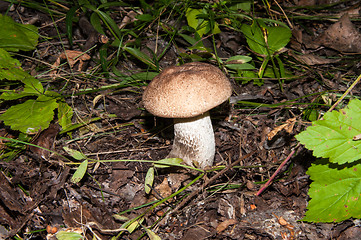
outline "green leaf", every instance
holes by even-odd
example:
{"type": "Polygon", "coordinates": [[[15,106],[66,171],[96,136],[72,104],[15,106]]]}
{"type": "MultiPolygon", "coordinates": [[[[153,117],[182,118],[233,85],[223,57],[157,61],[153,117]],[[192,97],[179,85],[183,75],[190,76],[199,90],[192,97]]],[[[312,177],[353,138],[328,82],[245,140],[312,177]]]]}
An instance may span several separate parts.
{"type": "Polygon", "coordinates": [[[80,233],[74,232],[62,231],[60,231],[56,233],[56,238],[59,240],[79,240],[84,239],[83,237],[80,233]]]}
{"type": "Polygon", "coordinates": [[[81,181],[85,174],[87,170],[88,164],[88,160],[84,160],[78,167],[74,174],[73,175],[71,179],[72,184],[73,183],[77,183],[81,181]]]}
{"type": "Polygon", "coordinates": [[[68,37],[69,45],[72,46],[73,44],[73,19],[75,14],[79,7],[77,6],[73,6],[67,11],[66,16],[65,22],[66,26],[66,32],[68,37]]]}
{"type": "Polygon", "coordinates": [[[150,57],[149,59],[149,56],[142,52],[138,49],[130,47],[124,47],[124,51],[125,50],[132,55],[138,59],[152,68],[155,69],[157,68],[156,65],[150,57]]]}
{"type": "Polygon", "coordinates": [[[214,26],[213,29],[210,29],[210,22],[207,20],[203,19],[199,16],[203,14],[207,14],[207,12],[203,9],[196,9],[188,8],[186,14],[187,21],[189,26],[196,30],[200,37],[209,32],[216,34],[221,32],[216,22],[214,22],[214,26]]]}
{"type": "Polygon", "coordinates": [[[23,103],[10,107],[7,111],[0,116],[0,121],[4,121],[5,124],[9,126],[14,130],[18,130],[24,133],[33,134],[41,130],[47,129],[54,116],[54,111],[57,107],[56,99],[41,95],[35,100],[28,100],[23,103]]]}
{"type": "Polygon", "coordinates": [[[0,49],[0,80],[6,79],[10,81],[14,80],[19,81],[31,76],[21,68],[21,65],[19,61],[11,57],[11,56],[8,52],[1,48],[0,49]]]}
{"type": "Polygon", "coordinates": [[[361,141],[354,141],[353,137],[361,133],[361,101],[356,99],[350,101],[347,108],[338,111],[327,112],[324,116],[324,119],[313,122],[312,126],[307,128],[307,130],[302,132],[296,136],[296,139],[306,146],[308,149],[313,150],[313,155],[317,157],[329,158],[330,162],[341,164],[353,162],[361,158],[361,141]]]}
{"type": "Polygon", "coordinates": [[[241,30],[246,37],[247,42],[249,46],[253,51],[257,53],[265,56],[269,56],[273,55],[278,51],[285,47],[288,43],[292,34],[291,30],[288,28],[280,26],[273,27],[267,26],[260,20],[259,20],[250,25],[245,25],[247,24],[242,25],[241,30]]]}
{"type": "Polygon", "coordinates": [[[256,85],[261,86],[264,84],[263,79],[258,77],[257,73],[253,72],[254,71],[239,70],[238,69],[237,74],[239,78],[242,82],[242,84],[245,84],[251,81],[256,85]]]}
{"type": "Polygon", "coordinates": [[[154,167],[150,167],[147,172],[145,179],[145,193],[148,194],[151,192],[154,180],[154,167]]]}
{"type": "Polygon", "coordinates": [[[152,15],[148,14],[143,14],[135,16],[135,18],[142,21],[149,22],[153,20],[154,18],[152,15]]]}
{"type": "Polygon", "coordinates": [[[179,166],[183,161],[182,159],[178,158],[166,158],[168,159],[163,159],[158,161],[153,165],[157,168],[167,168],[173,166],[171,165],[175,166],[179,166]]]}
{"type": "Polygon", "coordinates": [[[118,1],[112,2],[110,1],[108,2],[104,0],[100,1],[103,2],[102,4],[98,6],[98,9],[103,9],[101,8],[107,9],[111,7],[124,7],[129,5],[127,4],[122,1],[118,1]]]}
{"type": "Polygon", "coordinates": [[[20,81],[25,85],[24,88],[23,92],[25,93],[37,95],[40,95],[44,93],[44,91],[43,87],[41,83],[38,79],[36,79],[29,75],[29,77],[27,77],[24,79],[20,81]]]}
{"type": "MultiPolygon", "coordinates": [[[[196,39],[192,37],[185,34],[179,34],[179,36],[183,37],[190,45],[191,43],[191,47],[188,48],[191,50],[196,50],[203,51],[207,51],[207,48],[204,46],[203,41],[199,40],[196,39]]],[[[200,36],[196,33],[195,34],[196,36],[200,36]]]]}
{"type": "Polygon", "coordinates": [[[329,163],[326,159],[316,161],[308,170],[307,173],[313,181],[310,186],[309,195],[311,198],[308,205],[308,210],[305,217],[301,220],[311,222],[339,222],[351,218],[361,218],[361,206],[360,202],[361,188],[361,164],[348,165],[347,167],[342,167],[336,164],[329,163]]]}
{"type": "Polygon", "coordinates": [[[232,62],[232,64],[236,64],[234,63],[241,64],[246,63],[252,60],[252,57],[241,55],[236,55],[231,57],[226,60],[226,63],[232,62]]]}
{"type": "Polygon", "coordinates": [[[91,14],[90,21],[95,30],[100,33],[104,35],[106,35],[103,29],[99,15],[94,12],[94,13],[91,14]]]}
{"type": "Polygon", "coordinates": [[[131,233],[135,230],[141,225],[144,220],[144,217],[141,217],[141,218],[135,221],[133,221],[133,219],[130,220],[123,224],[122,224],[121,228],[126,228],[129,233],[131,233]]]}
{"type": "Polygon", "coordinates": [[[87,158],[82,152],[72,149],[69,148],[65,146],[62,148],[70,155],[77,160],[82,160],[87,158]]]}
{"type": "Polygon", "coordinates": [[[40,81],[34,78],[29,75],[30,76],[26,78],[21,80],[25,85],[22,91],[20,90],[10,90],[5,92],[0,95],[0,99],[7,100],[13,100],[29,96],[38,96],[42,94],[44,90],[42,85],[40,81]]]}
{"type": "Polygon", "coordinates": [[[145,227],[143,228],[146,230],[147,234],[148,235],[150,240],[161,240],[161,238],[159,236],[149,229],[145,227]]]}
{"type": "Polygon", "coordinates": [[[272,54],[280,50],[286,46],[290,40],[292,33],[290,29],[284,27],[278,26],[276,27],[268,27],[266,28],[268,32],[267,35],[267,42],[270,49],[271,54],[272,54]]]}
{"type": "Polygon", "coordinates": [[[68,127],[72,125],[72,121],[73,111],[71,107],[66,103],[62,101],[60,102],[58,102],[58,119],[59,123],[63,130],[68,128],[68,127]]]}
{"type": "Polygon", "coordinates": [[[119,28],[113,19],[106,13],[98,9],[94,12],[96,12],[102,20],[108,27],[110,31],[112,31],[113,34],[115,38],[121,39],[122,35],[119,29],[119,28]]]}
{"type": "Polygon", "coordinates": [[[247,12],[251,11],[251,7],[253,3],[253,1],[249,1],[248,0],[244,1],[239,1],[241,2],[236,1],[236,2],[237,3],[232,5],[228,8],[235,11],[239,10],[243,10],[243,11],[247,12]]]}
{"type": "Polygon", "coordinates": [[[188,35],[184,34],[179,33],[181,34],[178,35],[184,38],[184,40],[185,40],[190,44],[193,46],[194,45],[202,41],[198,41],[192,37],[188,35]]]}
{"type": "Polygon", "coordinates": [[[36,27],[32,25],[26,25],[17,23],[8,16],[0,15],[0,48],[4,48],[5,50],[12,51],[20,51],[18,50],[26,51],[35,49],[38,42],[38,31],[36,27]]]}
{"type": "Polygon", "coordinates": [[[27,96],[38,95],[42,94],[44,90],[42,85],[40,81],[36,79],[22,69],[18,60],[12,58],[10,54],[5,50],[0,48],[0,80],[5,79],[11,81],[21,81],[25,85],[23,90],[9,90],[3,93],[0,97],[0,99],[7,100],[13,100],[21,98],[27,96]]]}
{"type": "Polygon", "coordinates": [[[241,26],[241,30],[244,35],[249,46],[254,52],[264,55],[268,55],[265,41],[263,33],[261,28],[255,23],[251,25],[244,24],[241,26]]]}
{"type": "Polygon", "coordinates": [[[142,72],[133,74],[130,76],[125,76],[128,77],[130,79],[135,80],[139,80],[146,81],[151,80],[160,73],[156,72],[153,72],[147,71],[149,72],[142,72]]]}
{"type": "Polygon", "coordinates": [[[226,64],[225,66],[230,69],[235,70],[252,70],[256,68],[252,65],[248,63],[244,63],[242,64],[226,64]]]}

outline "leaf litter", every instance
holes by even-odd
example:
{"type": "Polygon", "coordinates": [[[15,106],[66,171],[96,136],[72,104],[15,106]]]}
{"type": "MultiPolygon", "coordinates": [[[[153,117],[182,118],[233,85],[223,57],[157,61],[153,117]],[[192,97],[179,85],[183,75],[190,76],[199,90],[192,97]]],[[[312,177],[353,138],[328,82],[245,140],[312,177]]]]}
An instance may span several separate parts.
{"type": "MultiPolygon", "coordinates": [[[[297,144],[293,136],[301,130],[302,125],[308,125],[300,118],[301,110],[281,105],[272,108],[268,106],[308,96],[307,100],[298,102],[305,105],[303,111],[313,112],[307,108],[307,103],[312,101],[324,104],[312,93],[321,93],[328,88],[314,79],[323,74],[337,86],[344,87],[346,71],[350,76],[358,71],[357,67],[344,69],[339,75],[328,76],[325,71],[331,66],[346,66],[343,62],[327,61],[317,65],[317,69],[306,74],[300,71],[296,80],[284,83],[284,92],[280,91],[277,81],[265,80],[263,86],[256,86],[251,82],[241,85],[235,81],[235,101],[229,110],[224,106],[215,110],[213,122],[215,129],[217,152],[215,161],[217,165],[225,165],[240,160],[239,168],[231,169],[220,175],[210,185],[203,188],[203,182],[192,185],[185,193],[198,192],[175,213],[167,215],[175,201],[181,201],[184,196],[177,197],[169,204],[161,205],[138,220],[131,226],[137,226],[140,222],[147,230],[135,227],[131,235],[124,234],[123,239],[137,239],[145,232],[155,239],[196,239],[200,238],[209,239],[319,239],[336,238],[355,229],[357,225],[350,221],[345,221],[339,224],[311,224],[297,222],[305,215],[307,194],[310,182],[306,173],[312,158],[311,154],[302,149],[283,170],[281,176],[260,196],[254,196],[256,192],[297,144]],[[255,108],[250,108],[245,98],[260,104],[255,108]],[[254,150],[254,155],[246,159],[241,158],[254,150]],[[273,139],[266,138],[271,131],[273,139]],[[150,232],[148,227],[155,224],[150,232]],[[293,120],[296,115],[296,125],[293,120]]],[[[102,163],[89,175],[82,172],[76,183],[70,180],[76,168],[60,165],[60,156],[49,154],[50,161],[43,158],[44,152],[34,152],[38,157],[24,153],[15,156],[13,161],[0,163],[2,170],[1,193],[1,226],[11,226],[12,232],[5,234],[16,235],[25,226],[30,231],[45,229],[47,225],[56,226],[65,225],[69,230],[84,227],[89,230],[81,230],[89,238],[99,235],[101,239],[111,239],[111,234],[100,230],[121,230],[124,222],[115,219],[112,215],[126,211],[122,216],[131,219],[144,214],[146,205],[157,199],[161,199],[187,185],[197,174],[191,171],[156,169],[152,196],[144,193],[145,176],[151,164],[138,162],[102,163]],[[177,174],[182,177],[173,178],[171,174],[177,174]]],[[[57,136],[52,144],[54,136],[43,128],[37,144],[71,157],[62,148],[80,149],[85,156],[96,153],[96,159],[130,159],[157,160],[165,158],[171,147],[171,123],[166,119],[157,119],[140,110],[142,87],[129,87],[117,92],[108,91],[109,96],[92,105],[97,93],[74,97],[68,103],[75,110],[79,122],[102,115],[105,111],[119,115],[118,119],[104,119],[93,123],[97,130],[86,126],[72,132],[74,141],[69,142],[66,135],[57,136]],[[117,110],[117,104],[122,106],[122,111],[117,110]],[[154,132],[154,126],[161,127],[154,132]],[[44,143],[48,138],[50,143],[44,143]]],[[[344,52],[359,52],[358,46],[348,45],[348,39],[330,33],[330,29],[317,39],[317,54],[328,58],[344,52]],[[332,47],[329,40],[336,37],[341,41],[332,47]]],[[[219,53],[228,56],[244,53],[247,40],[235,32],[222,30],[223,38],[237,45],[230,47],[218,39],[219,53]]],[[[111,79],[103,78],[93,82],[74,80],[70,84],[75,89],[99,88],[114,83],[111,79]]],[[[322,27],[335,30],[334,34],[339,34],[346,30],[354,33],[347,37],[357,39],[358,33],[353,25],[343,28],[343,24],[348,24],[349,19],[343,16],[338,25],[326,24],[322,27]]],[[[139,61],[131,60],[118,68],[138,71],[139,61]]],[[[155,37],[143,40],[149,46],[158,46],[155,37]]],[[[61,52],[55,43],[46,47],[49,52],[61,52]]],[[[56,61],[54,53],[42,59],[50,64],[56,61]]],[[[24,69],[33,69],[37,63],[23,63],[24,69]]],[[[134,22],[133,16],[130,21],[119,21],[123,28],[134,22]]],[[[305,51],[312,49],[306,39],[302,44],[306,45],[305,51]]],[[[44,27],[43,33],[51,34],[52,29],[44,27]]],[[[356,88],[351,94],[359,94],[360,88],[356,88]]],[[[208,180],[217,173],[207,174],[208,180]]],[[[9,142],[5,141],[5,149],[9,149],[9,142]]],[[[13,133],[6,130],[4,136],[13,133]]],[[[36,233],[45,238],[45,233],[36,233]]],[[[72,71],[65,65],[64,70],[72,71]]],[[[166,59],[160,63],[167,65],[166,59]]],[[[89,66],[94,64],[90,59],[89,66]]]]}

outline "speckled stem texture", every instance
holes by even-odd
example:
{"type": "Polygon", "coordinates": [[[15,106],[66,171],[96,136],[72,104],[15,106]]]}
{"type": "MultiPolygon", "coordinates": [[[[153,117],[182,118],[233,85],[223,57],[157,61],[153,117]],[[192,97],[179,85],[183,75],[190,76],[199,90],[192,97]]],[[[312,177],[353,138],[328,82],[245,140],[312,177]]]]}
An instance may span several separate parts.
{"type": "Polygon", "coordinates": [[[167,157],[173,158],[175,157],[182,158],[184,162],[188,165],[199,167],[203,169],[209,166],[212,166],[213,164],[215,152],[215,140],[211,120],[208,112],[203,114],[195,117],[189,118],[180,118],[174,119],[174,132],[175,136],[172,150],[167,157]]]}

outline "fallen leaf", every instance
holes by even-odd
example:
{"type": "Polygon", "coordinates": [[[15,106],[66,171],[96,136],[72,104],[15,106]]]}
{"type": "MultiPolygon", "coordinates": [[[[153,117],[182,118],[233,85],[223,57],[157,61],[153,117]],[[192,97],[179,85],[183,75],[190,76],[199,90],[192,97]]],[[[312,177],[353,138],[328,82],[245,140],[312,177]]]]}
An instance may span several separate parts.
{"type": "Polygon", "coordinates": [[[313,54],[309,54],[297,55],[293,54],[293,57],[297,59],[297,60],[306,64],[310,66],[317,65],[321,65],[333,63],[340,61],[340,59],[329,59],[318,56],[313,54]]]}
{"type": "Polygon", "coordinates": [[[155,187],[155,191],[160,195],[163,197],[166,197],[172,194],[172,191],[168,183],[168,179],[166,178],[164,178],[163,182],[155,187]]]}
{"type": "Polygon", "coordinates": [[[32,152],[45,160],[48,160],[50,153],[48,150],[44,150],[47,149],[52,150],[54,147],[54,142],[56,137],[60,130],[59,125],[57,124],[50,124],[50,125],[46,130],[42,131],[32,143],[33,144],[43,148],[39,148],[34,146],[30,146],[29,148],[32,152]]]}
{"type": "Polygon", "coordinates": [[[268,140],[272,140],[273,137],[279,132],[283,130],[285,130],[288,134],[292,133],[293,128],[296,121],[296,118],[290,118],[292,119],[288,119],[285,124],[278,126],[271,131],[268,135],[268,140]]]}
{"type": "Polygon", "coordinates": [[[220,233],[227,229],[228,226],[233,225],[239,222],[235,219],[228,219],[224,221],[219,224],[218,225],[216,228],[217,233],[220,233]]]}
{"type": "Polygon", "coordinates": [[[82,51],[70,50],[65,50],[64,52],[60,54],[55,62],[52,66],[52,70],[53,69],[49,74],[54,78],[58,77],[57,76],[57,68],[60,66],[61,60],[67,59],[69,65],[71,68],[79,61],[78,71],[81,71],[84,61],[90,60],[91,57],[86,53],[80,52],[82,51]]]}
{"type": "Polygon", "coordinates": [[[339,21],[332,25],[316,40],[319,44],[332,49],[342,52],[357,53],[361,53],[361,45],[359,44],[361,41],[361,34],[350,20],[348,14],[344,14],[339,21]]]}

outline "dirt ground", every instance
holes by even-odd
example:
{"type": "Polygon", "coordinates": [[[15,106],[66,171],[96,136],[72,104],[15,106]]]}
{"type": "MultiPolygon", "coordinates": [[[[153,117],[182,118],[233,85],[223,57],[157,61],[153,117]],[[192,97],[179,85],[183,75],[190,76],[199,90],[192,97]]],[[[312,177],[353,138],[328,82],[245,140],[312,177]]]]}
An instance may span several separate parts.
{"type": "MultiPolygon", "coordinates": [[[[277,80],[267,79],[261,87],[251,83],[243,84],[231,78],[233,93],[229,101],[210,111],[216,139],[215,166],[228,166],[232,163],[238,161],[237,165],[224,171],[220,169],[208,173],[173,198],[154,208],[154,201],[165,198],[181,189],[199,176],[199,172],[177,168],[156,169],[155,182],[151,194],[144,193],[144,183],[147,171],[153,164],[136,161],[109,161],[90,165],[84,178],[76,185],[69,180],[77,167],[65,163],[63,158],[38,148],[28,147],[10,161],[0,161],[0,240],[7,237],[21,239],[55,239],[53,233],[59,229],[73,229],[82,231],[88,239],[112,239],[115,235],[119,239],[149,239],[143,227],[138,227],[131,233],[125,232],[120,235],[120,228],[124,222],[117,214],[131,219],[145,213],[142,226],[150,227],[162,239],[312,239],[358,239],[361,232],[359,220],[350,220],[339,223],[310,223],[299,221],[306,213],[310,181],[306,172],[314,158],[311,153],[298,144],[294,136],[310,124],[304,117],[308,103],[319,100],[323,92],[335,93],[326,95],[332,100],[350,86],[352,77],[360,74],[360,47],[359,42],[360,16],[352,13],[361,11],[359,1],[347,1],[332,9],[332,14],[339,17],[348,11],[350,17],[344,17],[330,21],[303,21],[304,25],[294,25],[292,40],[283,54],[285,66],[293,65],[292,74],[298,77],[284,83],[282,92],[277,80]],[[260,194],[255,195],[285,159],[290,156],[290,160],[283,167],[273,183],[260,194]],[[287,123],[290,129],[277,131],[277,127],[287,123]],[[266,104],[255,108],[245,103],[252,102],[266,104]],[[354,33],[345,39],[345,31],[354,33]],[[307,34],[306,28],[313,33],[312,37],[307,34]],[[275,104],[288,102],[293,104],[275,104]],[[272,130],[275,135],[270,137],[272,130]]],[[[65,99],[74,111],[74,123],[79,123],[81,119],[100,118],[68,133],[60,134],[61,130],[55,119],[51,126],[32,139],[32,143],[47,148],[70,158],[63,147],[79,150],[91,159],[104,160],[159,160],[165,158],[171,149],[173,137],[172,120],[154,117],[144,109],[141,98],[146,85],[126,87],[72,96],[81,89],[97,89],[117,82],[111,75],[95,80],[77,76],[70,79],[63,94],[71,96],[65,99]],[[117,117],[106,117],[113,114],[117,117]]],[[[44,62],[53,65],[63,50],[58,38],[39,44],[37,51],[20,57],[24,68],[35,75],[40,73],[39,67],[44,62]]],[[[7,14],[15,19],[33,23],[40,27],[40,34],[44,36],[54,36],[53,20],[46,14],[28,7],[18,6],[7,14]]],[[[249,51],[241,34],[226,29],[217,37],[219,56],[226,58],[249,51]]],[[[73,50],[83,51],[90,38],[76,22],[74,28],[77,43],[73,50]]],[[[178,63],[178,50],[171,48],[160,62],[163,68],[178,63]]],[[[71,69],[65,64],[60,80],[46,82],[53,88],[62,87],[69,72],[78,70],[79,62],[71,69]]],[[[116,65],[119,71],[139,71],[144,66],[135,59],[116,65]]],[[[84,60],[81,72],[91,71],[96,64],[94,60],[84,60]]],[[[18,136],[7,127],[1,125],[1,136],[18,136]]],[[[159,42],[151,37],[143,40],[143,46],[153,47],[159,42]]],[[[66,33],[64,20],[57,23],[58,31],[66,33]]],[[[361,86],[356,86],[350,94],[360,95],[361,86]]],[[[4,13],[9,5],[2,2],[0,11],[4,13]]],[[[318,112],[326,111],[330,106],[318,106],[318,112]]],[[[65,36],[62,43],[65,49],[70,49],[65,36]]],[[[93,57],[99,54],[97,48],[88,53],[93,57]]],[[[320,16],[328,11],[313,13],[320,16]]],[[[303,1],[305,5],[314,3],[310,1],[303,1]]],[[[1,111],[9,106],[2,104],[1,111]]]]}

